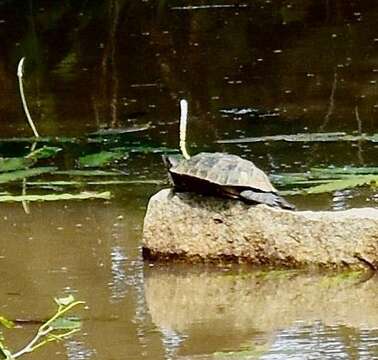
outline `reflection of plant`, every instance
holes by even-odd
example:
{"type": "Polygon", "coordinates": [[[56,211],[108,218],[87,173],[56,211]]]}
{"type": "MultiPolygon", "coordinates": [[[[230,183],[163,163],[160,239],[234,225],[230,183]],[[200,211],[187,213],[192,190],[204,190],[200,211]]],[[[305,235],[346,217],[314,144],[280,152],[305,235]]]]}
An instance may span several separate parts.
{"type": "MultiPolygon", "coordinates": [[[[0,358],[8,360],[14,359],[31,352],[45,345],[50,342],[62,340],[72,335],[80,330],[81,326],[81,322],[77,319],[71,319],[63,317],[70,310],[79,305],[83,305],[84,301],[75,301],[72,295],[65,298],[54,299],[58,307],[54,315],[40,326],[36,334],[30,342],[20,350],[14,353],[13,353],[5,347],[3,336],[0,340],[0,358]]],[[[0,317],[0,323],[7,328],[10,328],[14,326],[13,322],[8,320],[3,317],[0,317]]]]}

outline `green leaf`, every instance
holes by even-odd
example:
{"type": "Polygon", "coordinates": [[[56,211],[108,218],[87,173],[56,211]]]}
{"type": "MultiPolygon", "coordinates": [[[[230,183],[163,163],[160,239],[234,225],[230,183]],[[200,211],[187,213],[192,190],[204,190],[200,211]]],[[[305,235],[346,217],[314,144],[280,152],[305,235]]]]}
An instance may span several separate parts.
{"type": "Polygon", "coordinates": [[[354,176],[344,179],[335,180],[324,184],[304,189],[304,192],[308,194],[314,194],[331,192],[338,191],[359,186],[368,185],[372,183],[378,183],[378,175],[361,175],[357,176],[354,176]]]}
{"type": "Polygon", "coordinates": [[[13,157],[15,158],[1,158],[0,161],[0,172],[6,172],[23,169],[27,168],[35,164],[36,160],[31,158],[17,157],[13,157]]]}
{"type": "Polygon", "coordinates": [[[25,157],[25,158],[37,160],[40,159],[44,159],[52,157],[62,150],[62,148],[56,147],[47,146],[43,146],[42,148],[37,149],[33,151],[25,157]]]}
{"type": "Polygon", "coordinates": [[[62,201],[75,200],[100,199],[106,199],[106,200],[111,198],[111,193],[108,191],[104,192],[84,192],[77,194],[72,194],[68,193],[62,194],[33,195],[8,195],[0,196],[0,202],[17,202],[30,201],[28,202],[37,201],[57,201],[64,200],[62,201]]]}
{"type": "Polygon", "coordinates": [[[38,168],[35,168],[15,171],[2,174],[0,174],[0,183],[6,183],[14,181],[22,180],[22,179],[43,174],[50,173],[57,169],[54,167],[42,167],[38,168]]]}
{"type": "Polygon", "coordinates": [[[291,195],[307,193],[308,194],[314,194],[332,192],[354,187],[367,185],[378,182],[378,167],[360,167],[344,166],[346,167],[311,168],[310,171],[303,173],[294,173],[274,174],[271,178],[272,182],[279,186],[285,187],[290,189],[281,190],[279,194],[286,195],[291,195]]]}
{"type": "Polygon", "coordinates": [[[57,304],[57,305],[61,306],[65,306],[69,305],[75,301],[74,296],[71,294],[65,297],[60,298],[56,298],[54,299],[57,304]]]}
{"type": "Polygon", "coordinates": [[[8,172],[17,170],[26,169],[34,165],[37,161],[37,160],[51,157],[61,150],[61,148],[55,147],[50,147],[44,146],[41,148],[33,151],[24,157],[0,158],[0,172],[8,172]]]}
{"type": "Polygon", "coordinates": [[[104,171],[95,169],[93,170],[72,170],[58,171],[54,171],[54,174],[60,175],[77,176],[82,176],[86,177],[95,176],[116,176],[123,175],[123,173],[115,171],[104,171]]]}
{"type": "Polygon", "coordinates": [[[127,155],[123,152],[119,151],[115,152],[109,151],[101,151],[101,152],[94,154],[86,155],[79,158],[79,166],[82,167],[102,167],[116,160],[123,158],[127,155]]]}
{"type": "Polygon", "coordinates": [[[57,318],[57,319],[53,321],[50,325],[55,330],[71,330],[80,328],[82,324],[80,320],[76,318],[57,318]]]}
{"type": "Polygon", "coordinates": [[[9,329],[10,328],[14,327],[14,323],[10,320],[6,319],[4,316],[0,316],[0,324],[4,326],[4,327],[9,329]]]}

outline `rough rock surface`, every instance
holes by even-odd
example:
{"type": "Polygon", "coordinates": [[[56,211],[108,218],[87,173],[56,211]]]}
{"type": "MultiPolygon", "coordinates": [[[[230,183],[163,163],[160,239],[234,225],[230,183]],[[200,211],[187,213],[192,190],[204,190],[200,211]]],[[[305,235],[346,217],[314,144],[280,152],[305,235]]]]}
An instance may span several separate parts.
{"type": "Polygon", "coordinates": [[[260,265],[299,267],[309,266],[324,267],[357,267],[366,266],[378,268],[378,208],[362,208],[336,212],[326,211],[290,211],[272,208],[264,205],[250,206],[238,201],[215,198],[188,193],[175,193],[168,189],[163,189],[150,199],[144,222],[143,237],[144,256],[152,259],[183,258],[189,260],[232,260],[260,265]]]}

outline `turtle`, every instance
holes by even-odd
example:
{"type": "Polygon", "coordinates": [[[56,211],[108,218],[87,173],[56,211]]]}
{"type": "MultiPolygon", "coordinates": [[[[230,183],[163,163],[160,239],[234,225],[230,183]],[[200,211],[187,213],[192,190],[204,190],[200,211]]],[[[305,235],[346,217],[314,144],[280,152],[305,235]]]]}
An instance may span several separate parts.
{"type": "Polygon", "coordinates": [[[215,152],[211,153],[206,152],[202,152],[188,158],[178,158],[173,156],[163,155],[163,160],[168,170],[171,183],[176,191],[180,192],[192,192],[207,195],[218,196],[226,198],[238,199],[250,204],[264,204],[285,209],[293,210],[296,208],[277,193],[277,191],[271,183],[267,175],[252,162],[239,156],[226,153],[215,152]]]}

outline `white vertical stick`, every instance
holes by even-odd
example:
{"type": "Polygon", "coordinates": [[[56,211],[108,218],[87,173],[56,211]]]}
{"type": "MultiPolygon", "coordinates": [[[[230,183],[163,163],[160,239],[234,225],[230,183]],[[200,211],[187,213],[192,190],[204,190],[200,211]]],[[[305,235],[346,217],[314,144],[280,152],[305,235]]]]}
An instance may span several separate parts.
{"type": "Polygon", "coordinates": [[[29,124],[33,132],[35,137],[38,139],[39,135],[31,117],[28,108],[24,93],[23,86],[22,78],[23,76],[23,65],[25,60],[24,56],[20,61],[18,65],[17,74],[19,82],[19,86],[20,94],[24,110],[25,113],[29,124]]]}
{"type": "Polygon", "coordinates": [[[186,130],[187,126],[188,108],[188,103],[185,99],[181,99],[183,100],[180,100],[180,141],[179,143],[180,149],[184,158],[188,160],[190,157],[186,149],[186,130]]]}

